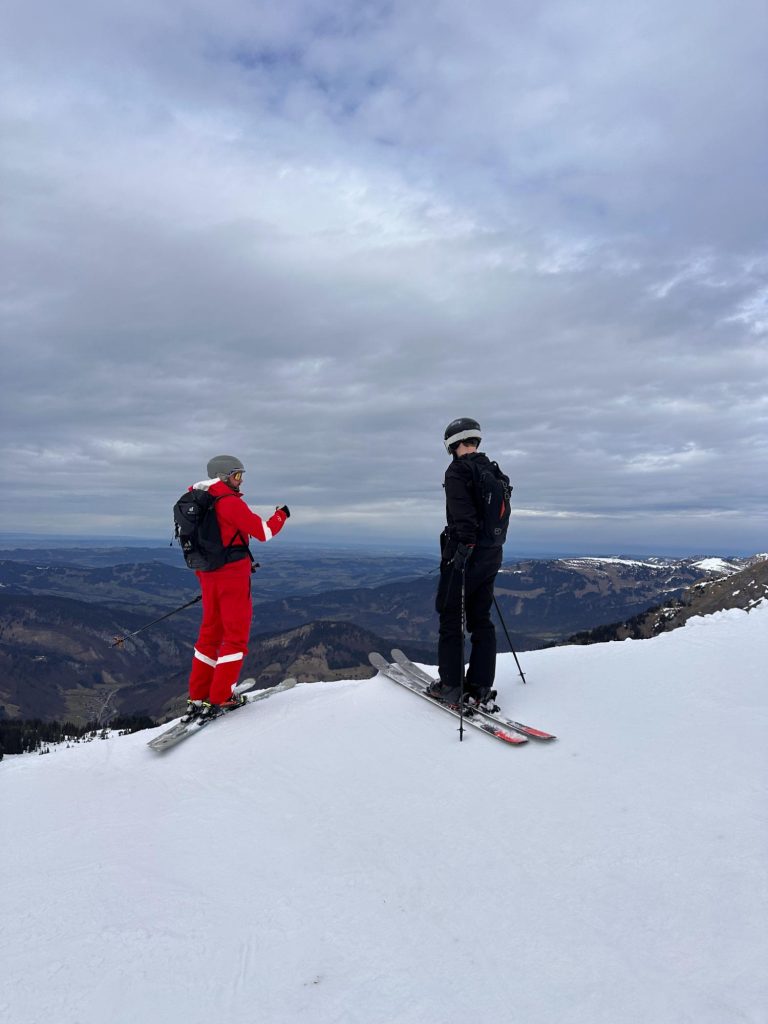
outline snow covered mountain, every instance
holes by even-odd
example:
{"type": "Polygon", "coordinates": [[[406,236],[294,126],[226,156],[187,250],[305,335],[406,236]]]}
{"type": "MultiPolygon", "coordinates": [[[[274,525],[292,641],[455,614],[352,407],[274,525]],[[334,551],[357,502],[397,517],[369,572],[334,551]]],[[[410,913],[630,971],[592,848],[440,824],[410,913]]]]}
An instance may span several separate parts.
{"type": "Polygon", "coordinates": [[[653,639],[525,653],[525,687],[510,656],[499,658],[499,691],[505,711],[559,734],[556,744],[510,748],[473,731],[459,744],[454,720],[381,678],[304,686],[238,712],[161,757],[145,746],[155,731],[7,759],[0,764],[0,817],[6,829],[0,852],[3,898],[1,1018],[15,1024],[211,1024],[470,1024],[488,1020],[527,1024],[764,1024],[768,1004],[765,792],[768,711],[768,601],[751,609],[720,612],[653,639]]]}
{"type": "Polygon", "coordinates": [[[724,571],[719,559],[708,559],[715,577],[695,583],[671,599],[623,622],[610,624],[575,635],[566,642],[587,644],[612,640],[646,639],[678,628],[691,618],[734,608],[748,610],[768,597],[768,553],[750,558],[742,569],[732,565],[728,571],[724,571]]]}

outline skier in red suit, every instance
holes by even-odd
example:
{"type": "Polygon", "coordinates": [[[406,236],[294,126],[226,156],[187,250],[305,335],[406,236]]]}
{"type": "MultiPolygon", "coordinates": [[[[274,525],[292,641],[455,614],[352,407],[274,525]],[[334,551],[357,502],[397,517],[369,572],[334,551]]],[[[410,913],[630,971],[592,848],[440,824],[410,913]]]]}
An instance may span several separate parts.
{"type": "Polygon", "coordinates": [[[190,712],[199,711],[204,705],[231,706],[238,701],[233,693],[246,655],[252,615],[250,584],[252,561],[248,544],[250,536],[265,543],[279,532],[290,515],[288,507],[283,505],[266,521],[251,510],[243,499],[240,488],[244,472],[243,464],[233,456],[222,455],[211,459],[207,466],[209,479],[195,484],[190,489],[203,489],[219,499],[214,507],[224,547],[228,549],[228,561],[220,569],[196,572],[201,585],[203,616],[195,648],[189,682],[190,712]]]}

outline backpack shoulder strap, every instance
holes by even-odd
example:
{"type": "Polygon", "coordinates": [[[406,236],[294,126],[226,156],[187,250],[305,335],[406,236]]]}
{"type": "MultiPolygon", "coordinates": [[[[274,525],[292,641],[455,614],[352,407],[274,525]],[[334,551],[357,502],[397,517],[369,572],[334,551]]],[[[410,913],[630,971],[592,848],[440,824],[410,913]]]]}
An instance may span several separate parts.
{"type": "MultiPolygon", "coordinates": [[[[241,546],[245,549],[252,564],[255,564],[255,560],[252,553],[251,553],[247,536],[243,536],[242,532],[238,528],[235,532],[230,542],[227,546],[227,550],[236,546],[236,541],[239,539],[241,546]]],[[[230,497],[238,497],[235,493],[219,495],[214,497],[211,507],[220,501],[230,497]]]]}

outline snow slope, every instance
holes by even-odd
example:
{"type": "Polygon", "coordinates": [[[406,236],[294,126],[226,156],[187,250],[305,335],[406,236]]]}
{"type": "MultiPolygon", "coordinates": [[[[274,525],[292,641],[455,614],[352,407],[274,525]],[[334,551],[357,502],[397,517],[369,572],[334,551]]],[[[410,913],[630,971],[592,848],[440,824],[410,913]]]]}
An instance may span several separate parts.
{"type": "Polygon", "coordinates": [[[0,1019],[17,1024],[252,1024],[473,1024],[484,1021],[536,1024],[762,1024],[768,1020],[768,925],[766,820],[768,603],[748,613],[736,610],[689,621],[685,628],[648,640],[539,651],[523,656],[529,685],[523,687],[510,655],[498,665],[502,705],[517,718],[559,733],[557,744],[509,748],[473,730],[459,744],[454,720],[383,679],[303,686],[224,720],[164,756],[147,749],[150,732],[0,763],[2,905],[0,1019]]]}
{"type": "Polygon", "coordinates": [[[733,574],[739,572],[742,566],[737,565],[720,558],[708,558],[692,563],[697,567],[705,571],[727,575],[733,574]]]}

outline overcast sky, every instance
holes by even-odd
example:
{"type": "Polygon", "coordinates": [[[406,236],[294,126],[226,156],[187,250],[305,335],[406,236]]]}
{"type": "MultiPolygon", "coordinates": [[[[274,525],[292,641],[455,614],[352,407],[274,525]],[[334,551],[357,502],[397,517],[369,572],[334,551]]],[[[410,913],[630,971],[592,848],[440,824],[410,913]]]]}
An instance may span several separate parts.
{"type": "Polygon", "coordinates": [[[279,0],[109,0],[8,0],[1,39],[4,224],[2,400],[3,530],[164,537],[170,533],[170,506],[214,454],[235,453],[247,466],[245,496],[259,512],[289,502],[293,538],[409,540],[436,536],[442,524],[443,430],[456,415],[480,420],[486,450],[512,476],[516,511],[508,550],[752,552],[768,550],[768,204],[768,12],[764,0],[648,0],[640,6],[597,0],[431,0],[279,0]]]}

